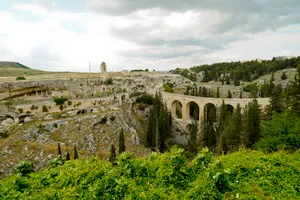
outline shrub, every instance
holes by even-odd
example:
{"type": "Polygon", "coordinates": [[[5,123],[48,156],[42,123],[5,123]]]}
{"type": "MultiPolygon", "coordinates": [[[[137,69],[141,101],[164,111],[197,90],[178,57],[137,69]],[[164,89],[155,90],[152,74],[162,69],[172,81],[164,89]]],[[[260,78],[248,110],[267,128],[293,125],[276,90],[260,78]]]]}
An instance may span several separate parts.
{"type": "Polygon", "coordinates": [[[65,106],[61,105],[59,107],[61,111],[65,108],[63,107],[65,106]]]}
{"type": "Polygon", "coordinates": [[[47,106],[43,105],[45,106],[42,106],[42,112],[48,112],[48,110],[47,106]]]}
{"type": "Polygon", "coordinates": [[[8,137],[9,136],[8,132],[9,134],[8,130],[0,130],[0,138],[4,138],[3,139],[8,137]]]}
{"type": "Polygon", "coordinates": [[[19,108],[18,111],[19,113],[23,113],[23,109],[21,108],[19,108]]]}
{"type": "Polygon", "coordinates": [[[153,105],[154,99],[152,95],[148,94],[143,94],[142,96],[138,97],[137,96],[136,103],[141,103],[149,105],[153,105]]]}
{"type": "Polygon", "coordinates": [[[101,119],[100,124],[106,124],[107,120],[107,117],[106,116],[101,119]]]}
{"type": "Polygon", "coordinates": [[[26,176],[30,173],[34,172],[33,165],[33,163],[31,163],[23,161],[24,162],[20,162],[16,167],[16,172],[21,174],[22,176],[26,176]]]}
{"type": "Polygon", "coordinates": [[[29,111],[27,111],[26,114],[28,114],[28,115],[32,113],[29,111]]]}
{"type": "Polygon", "coordinates": [[[55,168],[56,167],[64,164],[65,160],[64,162],[64,158],[63,160],[62,158],[60,155],[58,156],[52,160],[50,162],[51,167],[55,168]]]}
{"type": "Polygon", "coordinates": [[[30,109],[33,110],[35,109],[35,105],[31,105],[30,109]]]}
{"type": "Polygon", "coordinates": [[[17,77],[16,80],[26,80],[26,78],[24,77],[17,77]]]}
{"type": "Polygon", "coordinates": [[[173,83],[167,82],[167,83],[163,85],[164,91],[166,92],[173,93],[174,92],[173,87],[173,83]]]}
{"type": "Polygon", "coordinates": [[[68,106],[71,106],[72,105],[72,101],[68,101],[68,106]]]}
{"type": "Polygon", "coordinates": [[[111,78],[107,78],[104,82],[105,85],[112,85],[113,83],[113,79],[111,78]]]}
{"type": "Polygon", "coordinates": [[[57,97],[53,97],[53,99],[56,104],[57,105],[61,105],[65,103],[67,100],[68,102],[68,98],[60,97],[61,98],[57,97]]]}
{"type": "Polygon", "coordinates": [[[115,116],[111,116],[110,119],[111,121],[115,121],[115,116]]]}

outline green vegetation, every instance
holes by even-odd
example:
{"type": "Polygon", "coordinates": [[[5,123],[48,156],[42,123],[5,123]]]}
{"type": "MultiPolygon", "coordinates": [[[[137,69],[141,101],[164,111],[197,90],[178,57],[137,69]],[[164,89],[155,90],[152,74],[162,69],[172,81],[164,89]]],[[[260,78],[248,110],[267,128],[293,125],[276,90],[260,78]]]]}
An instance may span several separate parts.
{"type": "MultiPolygon", "coordinates": [[[[259,61],[235,62],[231,62],[217,63],[210,65],[204,65],[192,67],[190,73],[198,73],[202,72],[204,76],[201,82],[207,82],[212,80],[216,80],[224,81],[224,79],[220,77],[226,74],[227,81],[226,81],[228,85],[231,79],[236,84],[238,80],[249,81],[249,82],[258,78],[264,75],[272,72],[273,73],[280,70],[291,68],[296,68],[300,63],[300,57],[296,57],[298,58],[294,58],[283,60],[277,60],[273,59],[271,60],[259,61]]],[[[274,77],[270,81],[274,81],[274,77]]]]}
{"type": "Polygon", "coordinates": [[[163,85],[164,91],[166,92],[173,93],[174,91],[173,87],[173,83],[167,82],[167,83],[163,85]]]}
{"type": "Polygon", "coordinates": [[[67,100],[68,102],[68,98],[62,97],[53,97],[53,101],[57,104],[55,105],[61,105],[65,103],[67,100]]]}
{"type": "Polygon", "coordinates": [[[25,199],[93,199],[97,198],[102,199],[212,199],[298,199],[300,182],[299,171],[299,162],[300,156],[299,151],[293,154],[277,153],[267,155],[259,151],[248,151],[244,150],[229,155],[213,158],[211,153],[204,149],[190,162],[184,155],[182,149],[172,148],[171,151],[163,154],[155,153],[143,158],[135,158],[127,153],[118,156],[114,165],[109,162],[105,162],[97,158],[82,159],[69,161],[55,167],[49,167],[43,171],[29,174],[25,177],[19,174],[13,175],[0,181],[0,199],[10,199],[14,198],[25,199]]]}
{"type": "Polygon", "coordinates": [[[112,85],[113,83],[113,79],[111,78],[107,78],[104,82],[105,85],[112,85]]]}
{"type": "Polygon", "coordinates": [[[147,142],[147,146],[157,151],[162,152],[166,150],[166,146],[165,142],[166,138],[170,136],[172,130],[171,129],[172,124],[171,115],[168,111],[165,104],[163,104],[161,94],[156,93],[153,106],[150,111],[150,113],[148,118],[147,135],[146,133],[147,142]]]}
{"type": "Polygon", "coordinates": [[[44,105],[42,107],[42,112],[48,112],[48,107],[44,105]]]}
{"type": "Polygon", "coordinates": [[[26,78],[24,77],[19,76],[15,79],[18,80],[26,80],[26,78]]]}
{"type": "Polygon", "coordinates": [[[120,154],[126,151],[125,142],[124,134],[123,129],[122,129],[119,135],[119,154],[120,154]]]}
{"type": "Polygon", "coordinates": [[[148,94],[144,94],[136,98],[136,103],[140,103],[148,105],[153,105],[154,101],[154,99],[152,95],[148,94]]]}
{"type": "Polygon", "coordinates": [[[189,69],[184,69],[176,68],[175,70],[171,70],[170,72],[176,74],[178,74],[187,78],[194,82],[197,81],[197,77],[196,73],[194,73],[188,70],[189,69]]]}
{"type": "Polygon", "coordinates": [[[286,111],[280,114],[275,112],[269,121],[264,121],[261,132],[261,138],[256,145],[259,148],[266,152],[271,152],[280,150],[295,151],[300,148],[300,117],[294,116],[290,111],[286,111]]]}

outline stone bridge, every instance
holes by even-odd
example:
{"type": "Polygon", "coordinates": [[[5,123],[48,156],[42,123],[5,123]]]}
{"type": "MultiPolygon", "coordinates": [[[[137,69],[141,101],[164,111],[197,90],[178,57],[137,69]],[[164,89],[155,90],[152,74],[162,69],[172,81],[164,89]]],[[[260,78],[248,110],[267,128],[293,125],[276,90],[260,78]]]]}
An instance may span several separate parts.
{"type": "MultiPolygon", "coordinates": [[[[254,100],[251,98],[212,98],[192,96],[177,94],[171,93],[161,92],[163,100],[164,100],[167,106],[167,107],[171,113],[173,118],[183,126],[183,128],[187,128],[187,126],[191,123],[191,119],[192,117],[190,112],[190,108],[191,104],[197,105],[199,109],[199,122],[204,116],[205,110],[208,105],[216,107],[215,108],[216,111],[220,105],[221,105],[223,100],[226,105],[227,106],[231,107],[231,109],[235,108],[238,104],[243,108],[250,102],[254,100]],[[178,104],[181,108],[181,118],[180,120],[178,116],[177,118],[176,109],[178,108],[178,104]]],[[[269,98],[257,98],[258,104],[263,108],[267,105],[269,104],[269,98]]]]}

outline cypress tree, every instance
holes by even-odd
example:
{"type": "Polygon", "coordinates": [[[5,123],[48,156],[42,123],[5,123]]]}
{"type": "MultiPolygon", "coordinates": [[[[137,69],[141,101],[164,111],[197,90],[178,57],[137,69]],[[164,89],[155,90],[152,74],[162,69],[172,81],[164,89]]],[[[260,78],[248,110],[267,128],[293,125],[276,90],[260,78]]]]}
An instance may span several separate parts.
{"type": "Polygon", "coordinates": [[[70,154],[67,152],[65,156],[67,162],[68,161],[70,160],[70,154]]]}
{"type": "Polygon", "coordinates": [[[74,145],[74,160],[78,159],[79,157],[77,150],[76,145],[74,145]]]}
{"type": "Polygon", "coordinates": [[[290,107],[292,112],[299,116],[300,116],[300,65],[299,65],[297,70],[297,74],[295,75],[294,79],[290,85],[289,85],[288,89],[289,103],[289,107],[290,107]]]}
{"type": "Polygon", "coordinates": [[[61,158],[62,154],[60,144],[59,142],[58,145],[58,156],[60,156],[61,158]]]}
{"type": "Polygon", "coordinates": [[[282,93],[282,88],[281,84],[279,84],[275,86],[275,89],[274,89],[270,99],[270,107],[271,111],[278,112],[276,113],[281,113],[283,112],[285,108],[284,104],[284,99],[282,93]]]}
{"type": "Polygon", "coordinates": [[[259,140],[260,132],[260,112],[261,112],[257,101],[255,98],[253,101],[249,103],[247,107],[245,109],[244,114],[243,131],[244,131],[243,135],[247,147],[251,147],[253,144],[259,140]]]}
{"type": "Polygon", "coordinates": [[[232,98],[232,95],[230,89],[228,92],[227,98],[232,98]]]}
{"type": "Polygon", "coordinates": [[[188,150],[192,153],[198,152],[197,151],[197,147],[196,143],[197,139],[198,127],[197,115],[199,115],[196,111],[196,109],[193,115],[193,118],[191,126],[189,131],[190,137],[188,141],[188,150]]]}
{"type": "Polygon", "coordinates": [[[149,117],[148,120],[147,135],[147,144],[148,146],[152,146],[153,145],[153,141],[154,127],[154,113],[155,115],[154,111],[155,112],[153,108],[150,111],[149,117]]]}
{"type": "Polygon", "coordinates": [[[276,79],[274,79],[274,74],[273,71],[271,77],[270,82],[272,82],[276,79]]]}
{"type": "Polygon", "coordinates": [[[115,148],[113,144],[111,144],[110,149],[109,162],[113,163],[114,165],[116,160],[116,155],[115,148]]]}
{"type": "Polygon", "coordinates": [[[230,85],[230,77],[228,76],[226,76],[226,85],[230,85]]]}
{"type": "Polygon", "coordinates": [[[219,87],[217,87],[216,98],[220,98],[220,94],[219,87]]]}
{"type": "Polygon", "coordinates": [[[123,153],[123,151],[124,153],[126,149],[125,144],[125,140],[124,136],[123,129],[122,129],[119,135],[119,154],[123,153]]]}
{"type": "Polygon", "coordinates": [[[243,94],[241,89],[240,92],[240,93],[239,97],[242,98],[243,98],[243,94]]]}

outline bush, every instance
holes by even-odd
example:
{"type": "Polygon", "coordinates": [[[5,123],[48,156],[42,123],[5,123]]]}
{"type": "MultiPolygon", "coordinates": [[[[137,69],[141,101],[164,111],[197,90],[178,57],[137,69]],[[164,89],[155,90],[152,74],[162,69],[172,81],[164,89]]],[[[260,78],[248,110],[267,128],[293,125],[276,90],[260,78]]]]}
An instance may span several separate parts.
{"type": "Polygon", "coordinates": [[[72,105],[72,101],[68,101],[68,106],[71,106],[72,105]]]}
{"type": "Polygon", "coordinates": [[[8,133],[10,132],[7,130],[0,130],[0,138],[4,138],[3,139],[8,137],[10,135],[8,133]]]}
{"type": "Polygon", "coordinates": [[[30,173],[34,172],[33,165],[33,163],[31,163],[23,161],[24,162],[20,162],[16,167],[16,172],[21,174],[22,176],[26,176],[30,173]]]}
{"type": "Polygon", "coordinates": [[[107,117],[106,116],[101,119],[100,124],[106,124],[107,120],[107,117]]]}
{"type": "Polygon", "coordinates": [[[61,105],[59,107],[61,111],[65,108],[63,107],[65,106],[61,105]]]}
{"type": "Polygon", "coordinates": [[[32,113],[29,111],[27,111],[26,114],[28,114],[28,115],[32,113]]]}
{"type": "Polygon", "coordinates": [[[26,80],[26,78],[24,77],[17,77],[16,80],[26,80]]]}
{"type": "Polygon", "coordinates": [[[19,113],[23,113],[23,109],[21,108],[19,108],[18,111],[19,113]]]}
{"type": "Polygon", "coordinates": [[[42,112],[48,112],[48,110],[47,106],[43,105],[45,106],[42,106],[42,112]]]}
{"type": "Polygon", "coordinates": [[[68,98],[60,97],[61,98],[57,97],[53,97],[53,99],[56,104],[57,105],[61,105],[65,103],[67,100],[68,102],[68,98]]]}
{"type": "Polygon", "coordinates": [[[105,85],[112,85],[113,83],[113,79],[111,78],[107,78],[104,82],[105,85]]]}
{"type": "Polygon", "coordinates": [[[299,151],[292,154],[281,153],[265,154],[259,151],[249,151],[245,150],[224,156],[214,157],[206,148],[202,151],[191,161],[185,157],[182,149],[174,148],[164,154],[154,153],[146,157],[136,158],[126,152],[116,157],[116,165],[97,158],[71,160],[62,165],[57,161],[57,165],[31,175],[27,178],[14,175],[1,180],[0,189],[0,199],[11,199],[15,196],[19,199],[140,199],[261,199],[299,199],[299,183],[300,179],[298,169],[299,151]],[[23,187],[15,187],[16,183],[23,187]]]}

